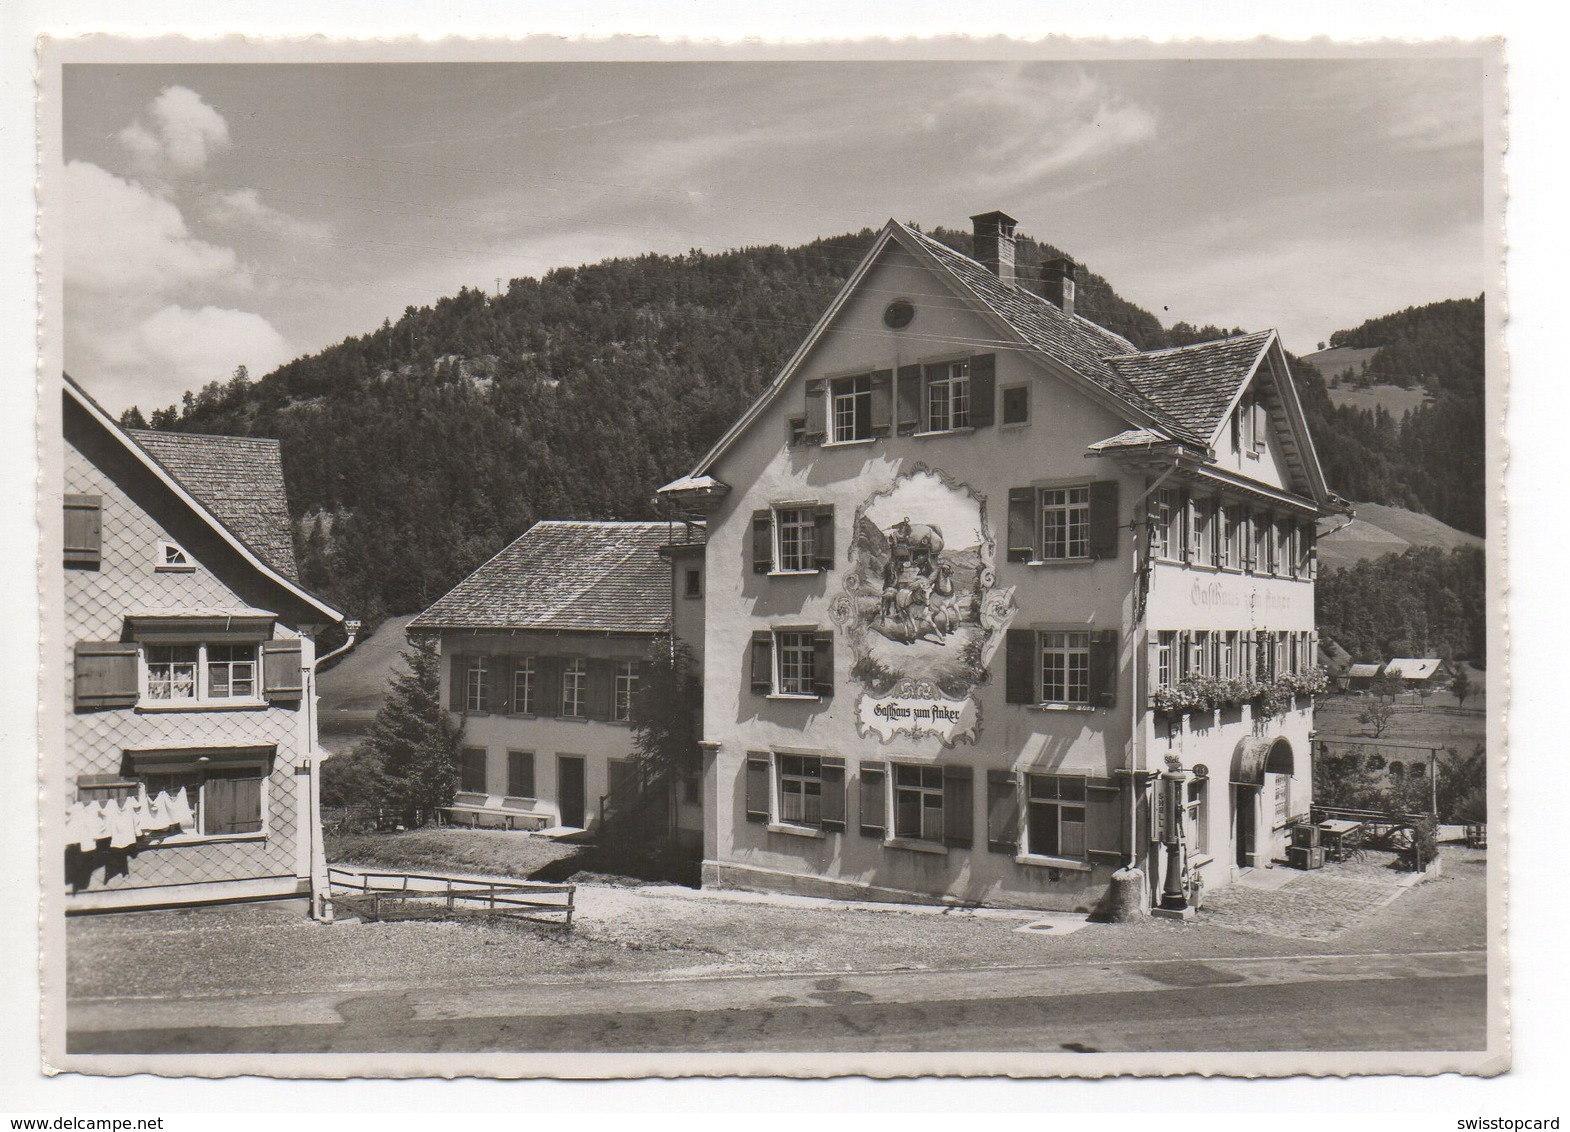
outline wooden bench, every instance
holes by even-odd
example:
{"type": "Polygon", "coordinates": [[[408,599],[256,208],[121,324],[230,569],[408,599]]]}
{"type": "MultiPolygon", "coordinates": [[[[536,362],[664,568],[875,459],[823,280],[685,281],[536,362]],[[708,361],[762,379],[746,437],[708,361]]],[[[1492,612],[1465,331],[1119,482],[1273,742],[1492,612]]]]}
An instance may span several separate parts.
{"type": "Polygon", "coordinates": [[[556,815],[552,812],[533,809],[534,800],[510,797],[498,794],[459,792],[455,797],[454,805],[440,808],[455,824],[466,824],[471,828],[479,828],[493,824],[497,827],[512,830],[520,829],[534,831],[545,829],[557,824],[556,815]]]}

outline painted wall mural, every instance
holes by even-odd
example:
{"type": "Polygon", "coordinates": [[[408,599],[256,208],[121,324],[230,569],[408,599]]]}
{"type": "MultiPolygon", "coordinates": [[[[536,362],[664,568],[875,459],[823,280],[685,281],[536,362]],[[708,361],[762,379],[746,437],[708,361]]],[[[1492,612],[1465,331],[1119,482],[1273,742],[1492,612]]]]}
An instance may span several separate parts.
{"type": "Polygon", "coordinates": [[[851,675],[864,688],[856,707],[857,732],[889,741],[898,735],[938,738],[945,746],[978,740],[981,710],[973,689],[987,679],[987,670],[1014,613],[1013,588],[997,589],[994,567],[995,541],[989,529],[985,499],[945,473],[919,464],[858,507],[843,591],[830,606],[855,655],[851,675]]]}

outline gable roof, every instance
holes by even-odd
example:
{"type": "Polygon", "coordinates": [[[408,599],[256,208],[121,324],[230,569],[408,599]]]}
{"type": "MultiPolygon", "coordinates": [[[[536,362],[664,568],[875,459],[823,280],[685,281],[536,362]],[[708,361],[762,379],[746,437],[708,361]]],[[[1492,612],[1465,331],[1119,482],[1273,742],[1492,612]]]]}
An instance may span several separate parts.
{"type": "MultiPolygon", "coordinates": [[[[344,622],[345,615],[301,587],[293,576],[292,542],[287,562],[288,571],[282,570],[231,528],[197,492],[116,422],[70,375],[64,376],[64,396],[86,412],[92,420],[181,500],[198,518],[215,532],[258,572],[333,622],[344,622]]],[[[283,506],[281,470],[278,479],[279,498],[278,505],[283,506]]],[[[221,494],[215,485],[203,485],[210,495],[221,494]]]]}
{"type": "Polygon", "coordinates": [[[963,297],[969,297],[999,332],[998,349],[1014,348],[1048,359],[1085,383],[1086,390],[1121,414],[1132,428],[1092,447],[1095,452],[1176,443],[1210,459],[1215,436],[1258,368],[1272,355],[1273,373],[1279,367],[1281,399],[1291,435],[1289,455],[1301,463],[1311,494],[1320,502],[1330,499],[1275,330],[1267,330],[1188,347],[1141,352],[1123,337],[1080,316],[1068,314],[1050,300],[1024,287],[1007,285],[988,268],[927,235],[890,219],[833,301],[765,391],[685,476],[661,488],[660,492],[691,492],[698,481],[713,483],[708,474],[713,465],[790,382],[791,377],[892,240],[932,267],[963,297]]]}
{"type": "Polygon", "coordinates": [[[409,630],[455,628],[490,629],[523,629],[654,634],[666,628],[670,613],[670,566],[659,550],[672,540],[672,523],[662,522],[540,521],[409,623],[409,630]]]}
{"type": "Polygon", "coordinates": [[[1189,435],[1209,441],[1224,421],[1238,392],[1248,383],[1264,357],[1275,332],[1269,330],[1166,350],[1132,353],[1107,359],[1109,366],[1128,383],[1170,413],[1189,435]]]}
{"type": "Polygon", "coordinates": [[[271,439],[128,429],[124,432],[161,464],[236,535],[278,571],[293,580],[298,578],[290,519],[288,515],[279,441],[271,439]]]}
{"type": "Polygon", "coordinates": [[[1428,680],[1440,670],[1442,662],[1440,658],[1391,658],[1385,666],[1385,671],[1409,680],[1428,680]]]}

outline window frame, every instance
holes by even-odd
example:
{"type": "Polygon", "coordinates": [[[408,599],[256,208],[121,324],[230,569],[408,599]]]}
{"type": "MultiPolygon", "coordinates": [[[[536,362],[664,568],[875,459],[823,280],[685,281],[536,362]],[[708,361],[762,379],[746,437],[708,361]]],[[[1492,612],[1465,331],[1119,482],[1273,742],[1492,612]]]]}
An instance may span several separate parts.
{"type": "Polygon", "coordinates": [[[774,695],[796,699],[817,699],[816,686],[816,643],[818,630],[814,628],[786,628],[773,630],[773,657],[774,695]],[[790,685],[786,677],[788,652],[796,656],[799,669],[795,677],[796,684],[805,686],[805,690],[790,685]],[[788,644],[786,638],[795,638],[788,644]]]}
{"type": "Polygon", "coordinates": [[[772,751],[773,772],[771,776],[773,792],[771,816],[773,822],[806,830],[820,831],[824,829],[822,813],[825,787],[822,756],[788,752],[772,751]],[[798,788],[797,796],[801,799],[800,813],[792,817],[788,812],[787,799],[793,793],[786,788],[793,784],[798,788]],[[816,784],[817,815],[815,819],[809,816],[807,787],[816,784]]]}
{"type": "Polygon", "coordinates": [[[1181,827],[1185,842],[1193,855],[1208,856],[1208,835],[1206,817],[1208,794],[1206,788],[1207,778],[1195,776],[1184,782],[1181,807],[1182,813],[1181,827]]]}
{"type": "Polygon", "coordinates": [[[457,790],[464,793],[489,794],[488,785],[489,760],[487,748],[465,746],[460,748],[457,790]],[[473,768],[471,756],[478,756],[479,786],[470,786],[468,776],[473,768]]]}
{"type": "Polygon", "coordinates": [[[688,599],[697,599],[703,597],[702,584],[702,573],[700,568],[691,566],[685,568],[684,597],[688,599]]]}
{"type": "Polygon", "coordinates": [[[537,684],[538,669],[535,656],[531,654],[514,656],[512,666],[512,686],[509,690],[509,714],[529,716],[538,715],[537,695],[538,691],[537,684]],[[520,696],[520,682],[523,690],[520,696]]]}
{"type": "Polygon", "coordinates": [[[1156,663],[1153,675],[1155,688],[1167,688],[1175,685],[1173,662],[1173,654],[1177,646],[1178,634],[1176,630],[1158,630],[1156,634],[1156,663]]]}
{"type": "Polygon", "coordinates": [[[159,539],[156,546],[154,568],[155,573],[193,573],[196,569],[196,564],[187,551],[177,543],[168,539],[159,539]]]}
{"type": "Polygon", "coordinates": [[[640,662],[636,659],[618,658],[613,660],[612,722],[631,722],[633,702],[637,694],[640,678],[640,662]]]}
{"type": "Polygon", "coordinates": [[[1037,528],[1038,532],[1037,561],[1048,562],[1090,560],[1090,484],[1086,483],[1036,487],[1037,528]],[[1061,513],[1062,542],[1064,553],[1049,553],[1049,540],[1054,532],[1048,516],[1056,513],[1061,513]],[[1061,502],[1048,502],[1057,494],[1063,497],[1061,502]]]}
{"type": "Polygon", "coordinates": [[[1038,704],[1088,708],[1095,706],[1090,685],[1090,666],[1091,634],[1089,630],[1073,629],[1043,629],[1036,632],[1038,704]],[[1049,688],[1048,656],[1062,657],[1062,683],[1059,689],[1049,688]],[[1076,668],[1074,662],[1077,657],[1079,661],[1077,669],[1084,692],[1084,699],[1047,695],[1050,690],[1073,691],[1076,668]],[[1055,638],[1064,638],[1059,643],[1055,638]]]}
{"type": "Polygon", "coordinates": [[[464,709],[466,713],[484,713],[489,707],[489,657],[482,653],[465,655],[464,682],[464,709]]]}
{"type": "Polygon", "coordinates": [[[146,710],[170,710],[212,708],[245,708],[265,706],[269,703],[262,691],[263,674],[260,641],[171,641],[156,640],[139,642],[137,652],[138,674],[138,708],[146,710]],[[150,654],[161,649],[195,649],[190,696],[154,696],[153,691],[153,667],[184,663],[179,661],[154,661],[150,654]],[[213,695],[209,648],[249,650],[250,659],[215,663],[250,664],[250,695],[213,695]]]}
{"type": "Polygon", "coordinates": [[[776,505],[773,509],[774,573],[802,574],[819,572],[816,562],[817,503],[776,505]],[[792,544],[787,532],[795,533],[793,559],[787,558],[787,547],[792,544]]]}
{"type": "Polygon", "coordinates": [[[1152,523],[1150,547],[1153,558],[1162,561],[1175,561],[1181,559],[1183,541],[1181,500],[1175,490],[1168,488],[1159,488],[1152,495],[1152,523]]]}
{"type": "Polygon", "coordinates": [[[559,719],[587,719],[588,665],[586,657],[563,657],[560,686],[558,690],[559,702],[559,719]]]}
{"type": "Polygon", "coordinates": [[[887,839],[894,842],[939,846],[945,846],[945,812],[944,769],[942,765],[890,762],[887,777],[890,807],[888,817],[887,839]],[[902,821],[901,793],[915,795],[918,815],[915,833],[908,832],[902,821]],[[929,813],[934,807],[928,805],[926,800],[936,796],[938,804],[935,808],[936,833],[927,833],[929,813]],[[901,782],[901,776],[915,775],[916,782],[901,782]],[[935,778],[937,786],[930,785],[929,778],[935,778]]]}
{"type": "Polygon", "coordinates": [[[1022,826],[1023,840],[1023,856],[1086,863],[1089,858],[1089,784],[1086,776],[1043,773],[1026,771],[1023,785],[1024,821],[1022,826]],[[1043,811],[1049,810],[1053,813],[1056,832],[1056,845],[1051,848],[1036,843],[1036,823],[1038,808],[1043,811]],[[1078,811],[1078,823],[1081,845],[1078,853],[1064,850],[1063,817],[1065,810],[1078,811]],[[1075,784],[1079,798],[1063,796],[1063,786],[1067,783],[1075,784]]]}
{"type": "Polygon", "coordinates": [[[923,432],[929,434],[955,432],[969,429],[971,391],[970,358],[943,363],[945,377],[925,380],[923,394],[923,432]],[[942,422],[939,423],[935,402],[940,395],[942,399],[942,422]]]}
{"type": "Polygon", "coordinates": [[[828,399],[828,435],[824,445],[860,443],[877,439],[873,429],[872,374],[868,372],[834,378],[827,380],[826,395],[828,399]],[[848,430],[851,435],[842,435],[842,401],[850,406],[848,430]]]}
{"type": "MultiPolygon", "coordinates": [[[[136,782],[140,797],[146,799],[165,789],[172,795],[182,784],[187,790],[187,802],[193,811],[193,826],[149,843],[153,847],[241,841],[266,841],[271,835],[271,780],[274,767],[272,755],[257,752],[234,760],[222,759],[210,765],[197,761],[203,752],[202,751],[134,752],[137,756],[158,754],[154,769],[133,767],[123,777],[125,782],[136,782]],[[258,781],[256,830],[207,832],[205,826],[211,815],[206,792],[207,783],[218,780],[258,781]]],[[[222,748],[212,748],[212,754],[220,753],[222,748]]]]}

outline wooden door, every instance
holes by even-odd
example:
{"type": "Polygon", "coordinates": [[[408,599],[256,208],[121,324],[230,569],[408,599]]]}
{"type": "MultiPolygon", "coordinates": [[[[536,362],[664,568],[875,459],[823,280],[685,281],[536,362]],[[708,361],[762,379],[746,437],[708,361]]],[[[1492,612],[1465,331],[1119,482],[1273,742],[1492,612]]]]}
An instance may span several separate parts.
{"type": "Polygon", "coordinates": [[[586,781],[585,758],[577,756],[558,756],[558,803],[560,811],[560,821],[563,826],[585,828],[586,781]]]}

